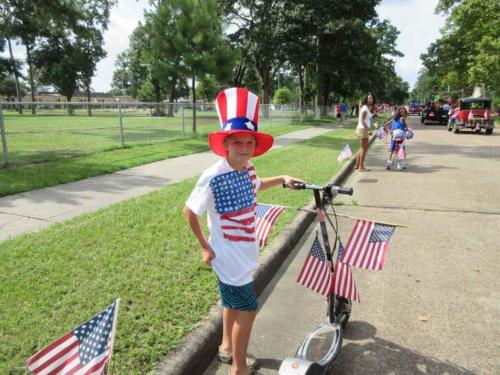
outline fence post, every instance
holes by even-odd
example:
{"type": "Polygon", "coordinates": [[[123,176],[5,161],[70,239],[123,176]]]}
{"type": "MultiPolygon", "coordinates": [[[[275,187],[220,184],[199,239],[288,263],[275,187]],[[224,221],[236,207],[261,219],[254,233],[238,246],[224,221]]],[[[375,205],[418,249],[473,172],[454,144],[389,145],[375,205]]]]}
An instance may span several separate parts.
{"type": "Polygon", "coordinates": [[[122,147],[125,147],[124,135],[123,128],[123,120],[122,109],[120,101],[118,101],[119,117],[119,122],[120,138],[122,147]]]}
{"type": "Polygon", "coordinates": [[[8,155],[7,140],[4,123],[3,116],[2,106],[0,104],[0,130],[2,141],[3,151],[3,155],[4,165],[6,166],[10,164],[9,156],[8,155]]]}
{"type": "Polygon", "coordinates": [[[283,114],[283,126],[287,125],[286,124],[286,109],[285,107],[287,106],[283,105],[282,104],[283,114]]]}
{"type": "Polygon", "coordinates": [[[272,126],[272,109],[271,104],[266,105],[268,106],[269,118],[269,125],[271,129],[272,126]]]}

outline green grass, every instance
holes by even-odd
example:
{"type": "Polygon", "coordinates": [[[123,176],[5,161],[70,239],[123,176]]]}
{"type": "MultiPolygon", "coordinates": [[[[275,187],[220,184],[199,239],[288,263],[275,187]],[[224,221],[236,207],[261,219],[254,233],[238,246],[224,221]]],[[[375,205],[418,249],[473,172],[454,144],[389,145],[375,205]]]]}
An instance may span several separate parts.
{"type": "MultiPolygon", "coordinates": [[[[160,360],[207,314],[209,308],[218,298],[215,277],[211,270],[202,263],[198,244],[188,229],[182,215],[182,208],[195,182],[193,178],[141,197],[132,199],[51,227],[41,231],[0,243],[0,256],[2,263],[0,270],[0,373],[23,373],[26,359],[98,312],[119,296],[121,301],[111,374],[138,374],[152,371],[160,360]]],[[[318,184],[326,183],[338,171],[336,157],[345,144],[349,143],[355,153],[358,147],[353,128],[338,129],[320,137],[272,151],[254,160],[258,174],[263,177],[287,173],[318,184]]],[[[298,206],[302,206],[312,199],[310,192],[275,188],[259,193],[259,202],[298,206]]],[[[292,220],[297,212],[285,211],[274,226],[270,241],[292,220]]]]}
{"type": "MultiPolygon", "coordinates": [[[[3,196],[58,184],[71,182],[94,176],[110,173],[155,161],[209,150],[206,133],[202,135],[171,138],[161,142],[143,143],[123,148],[119,147],[97,152],[70,157],[64,156],[59,158],[49,157],[47,161],[8,167],[0,167],[0,196],[3,196]]],[[[277,136],[285,133],[302,129],[308,127],[304,125],[286,125],[284,126],[277,126],[265,129],[267,133],[277,136]]]]}

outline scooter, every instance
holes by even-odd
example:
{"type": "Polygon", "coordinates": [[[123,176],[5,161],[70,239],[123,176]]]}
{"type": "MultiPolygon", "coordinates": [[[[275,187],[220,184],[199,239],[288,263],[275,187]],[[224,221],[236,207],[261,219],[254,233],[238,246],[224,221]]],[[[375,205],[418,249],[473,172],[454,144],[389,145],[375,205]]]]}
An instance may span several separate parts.
{"type": "MultiPolygon", "coordinates": [[[[342,331],[347,325],[351,311],[351,303],[349,299],[338,296],[332,292],[328,297],[327,304],[327,320],[322,322],[306,336],[298,348],[294,357],[285,358],[279,369],[279,375],[325,375],[330,371],[340,351],[342,344],[342,331]]],[[[337,245],[337,236],[334,244],[333,253],[330,246],[326,224],[326,218],[334,230],[338,234],[338,225],[334,225],[330,217],[325,214],[325,206],[330,205],[335,213],[332,203],[333,197],[337,194],[353,195],[353,189],[331,185],[323,186],[311,185],[300,183],[293,183],[295,189],[309,189],[313,190],[317,210],[317,214],[326,254],[332,272],[334,272],[334,263],[333,258],[337,245]]]]}

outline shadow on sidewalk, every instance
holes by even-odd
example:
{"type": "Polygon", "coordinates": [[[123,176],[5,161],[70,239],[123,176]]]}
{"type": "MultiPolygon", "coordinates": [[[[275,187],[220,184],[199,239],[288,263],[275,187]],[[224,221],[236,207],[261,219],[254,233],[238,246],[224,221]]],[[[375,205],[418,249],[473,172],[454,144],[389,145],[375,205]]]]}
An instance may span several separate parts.
{"type": "Polygon", "coordinates": [[[440,374],[460,375],[472,374],[472,371],[448,362],[443,362],[427,356],[418,353],[412,350],[376,336],[376,328],[372,325],[363,321],[350,321],[344,333],[344,344],[339,356],[333,368],[332,373],[359,374],[440,374]]]}

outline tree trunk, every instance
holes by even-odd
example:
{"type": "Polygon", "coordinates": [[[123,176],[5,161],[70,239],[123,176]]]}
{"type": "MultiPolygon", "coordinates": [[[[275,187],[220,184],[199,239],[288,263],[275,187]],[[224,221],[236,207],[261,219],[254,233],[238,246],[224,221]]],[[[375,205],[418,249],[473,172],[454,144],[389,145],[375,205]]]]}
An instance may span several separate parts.
{"type": "Polygon", "coordinates": [[[317,64],[316,67],[316,87],[315,108],[315,119],[318,120],[321,118],[320,106],[322,105],[323,101],[321,85],[321,72],[319,64],[317,64]]]}
{"type": "Polygon", "coordinates": [[[154,81],[153,79],[153,85],[155,96],[155,100],[156,104],[155,105],[155,112],[154,110],[153,116],[161,116],[160,103],[161,99],[160,86],[159,82],[156,78],[154,81]]]}
{"type": "Polygon", "coordinates": [[[193,107],[192,111],[193,115],[192,124],[192,130],[195,135],[196,133],[196,99],[195,80],[195,75],[193,72],[192,81],[192,101],[193,107]]]}
{"type": "Polygon", "coordinates": [[[176,82],[175,80],[171,88],[169,98],[168,112],[167,115],[169,117],[174,117],[174,106],[173,104],[175,99],[176,91],[176,82]]]}
{"type": "Polygon", "coordinates": [[[270,83],[271,85],[270,68],[266,68],[261,69],[262,89],[262,104],[266,104],[262,107],[262,112],[263,118],[268,119],[269,119],[270,113],[270,83]]]}
{"type": "Polygon", "coordinates": [[[242,62],[240,62],[235,72],[233,79],[233,86],[236,87],[241,87],[242,85],[243,79],[245,74],[246,68],[242,62]]]}
{"type": "Polygon", "coordinates": [[[91,107],[90,102],[91,98],[90,87],[90,80],[85,80],[85,88],[87,96],[87,109],[88,117],[91,117],[92,115],[91,107]]]}
{"type": "MultiPolygon", "coordinates": [[[[31,92],[32,102],[36,102],[35,95],[35,85],[33,75],[33,65],[31,57],[31,45],[28,43],[26,43],[26,53],[28,66],[29,80],[31,92]]],[[[36,109],[34,105],[32,107],[32,114],[36,114],[36,109]]]]}
{"type": "MultiPolygon", "coordinates": [[[[8,45],[11,62],[16,84],[16,94],[18,103],[20,103],[21,103],[21,95],[19,81],[19,75],[16,66],[13,54],[10,37],[6,40],[8,41],[8,45]]],[[[18,111],[21,115],[23,113],[22,106],[18,104],[18,111]]]]}
{"type": "Polygon", "coordinates": [[[305,73],[305,67],[302,66],[302,64],[299,64],[298,69],[299,89],[299,102],[300,112],[301,118],[302,118],[305,112],[305,73]]]}

